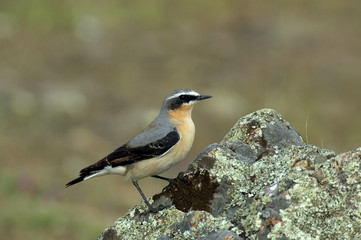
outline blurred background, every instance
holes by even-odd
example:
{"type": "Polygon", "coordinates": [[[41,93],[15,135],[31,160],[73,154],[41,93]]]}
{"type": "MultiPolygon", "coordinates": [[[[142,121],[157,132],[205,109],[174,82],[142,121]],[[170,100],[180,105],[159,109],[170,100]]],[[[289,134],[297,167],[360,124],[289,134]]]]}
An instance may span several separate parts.
{"type": "MultiPolygon", "coordinates": [[[[209,144],[219,142],[240,117],[262,108],[273,108],[295,127],[307,143],[341,152],[351,150],[361,145],[361,97],[361,2],[349,0],[291,1],[170,1],[166,0],[146,1],[75,1],[33,0],[21,1],[1,0],[0,5],[0,234],[4,239],[94,239],[105,229],[142,199],[130,182],[123,181],[121,177],[111,176],[88,181],[65,190],[64,184],[78,175],[80,169],[98,160],[137,134],[157,115],[164,97],[172,90],[178,88],[192,88],[203,94],[213,95],[212,99],[200,103],[194,108],[193,119],[197,127],[195,143],[187,159],[162,176],[174,177],[181,171],[209,144]]],[[[167,183],[149,178],[139,182],[147,197],[159,193],[167,183]]]]}

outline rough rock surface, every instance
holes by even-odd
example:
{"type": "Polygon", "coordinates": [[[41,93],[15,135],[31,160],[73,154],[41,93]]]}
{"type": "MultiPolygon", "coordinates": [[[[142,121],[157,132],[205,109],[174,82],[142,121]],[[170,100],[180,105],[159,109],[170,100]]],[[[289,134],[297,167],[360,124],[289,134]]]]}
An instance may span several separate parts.
{"type": "Polygon", "coordinates": [[[361,148],[337,155],[332,151],[305,144],[296,130],[277,113],[270,109],[263,109],[241,118],[225,137],[221,143],[208,146],[189,167],[185,173],[181,173],[176,179],[177,183],[168,185],[162,192],[149,199],[153,206],[162,209],[157,214],[149,213],[144,203],[134,207],[124,216],[118,219],[114,225],[105,230],[99,239],[105,240],[116,239],[208,239],[212,240],[249,239],[361,239],[361,148]]]}

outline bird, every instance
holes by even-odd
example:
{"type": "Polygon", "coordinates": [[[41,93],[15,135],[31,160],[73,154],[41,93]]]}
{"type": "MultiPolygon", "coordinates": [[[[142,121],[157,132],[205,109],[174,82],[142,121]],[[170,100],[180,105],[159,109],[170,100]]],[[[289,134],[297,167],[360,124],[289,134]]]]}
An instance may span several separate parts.
{"type": "Polygon", "coordinates": [[[208,95],[202,95],[191,89],[178,89],[169,93],[164,100],[159,114],[141,133],[106,156],[93,164],[80,170],[79,176],[65,185],[67,187],[92,178],[112,174],[122,175],[127,180],[131,180],[151,212],[156,212],[157,210],[151,206],[138,184],[138,180],[148,177],[152,177],[164,180],[171,181],[172,179],[166,178],[159,175],[185,158],[192,147],[195,135],[195,126],[191,117],[192,111],[195,103],[213,97],[208,95]]]}

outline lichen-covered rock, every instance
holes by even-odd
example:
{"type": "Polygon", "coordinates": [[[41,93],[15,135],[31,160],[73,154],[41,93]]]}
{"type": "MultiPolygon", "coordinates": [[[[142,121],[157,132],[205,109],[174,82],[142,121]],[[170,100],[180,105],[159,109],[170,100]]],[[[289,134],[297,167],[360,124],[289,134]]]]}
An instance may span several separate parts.
{"type": "Polygon", "coordinates": [[[170,184],[160,193],[150,199],[151,204],[161,210],[157,214],[150,213],[144,204],[137,206],[116,221],[115,225],[105,230],[99,239],[105,240],[114,239],[209,239],[213,240],[232,239],[361,239],[361,149],[337,155],[332,151],[305,144],[296,130],[277,113],[270,109],[263,109],[241,118],[230,131],[220,144],[213,144],[206,148],[189,167],[185,173],[181,173],[176,179],[177,184],[170,184]]]}

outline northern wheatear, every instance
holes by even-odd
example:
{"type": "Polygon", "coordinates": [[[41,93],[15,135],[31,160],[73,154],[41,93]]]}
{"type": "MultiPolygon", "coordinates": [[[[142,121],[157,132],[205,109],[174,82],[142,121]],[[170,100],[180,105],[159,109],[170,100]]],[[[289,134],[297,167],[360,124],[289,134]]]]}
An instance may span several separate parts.
{"type": "Polygon", "coordinates": [[[192,146],[195,134],[195,127],[191,118],[191,114],[194,104],[199,101],[212,97],[207,95],[201,95],[195,91],[190,89],[179,89],[171,92],[164,100],[160,113],[152,123],[141,133],[125,144],[115,150],[104,158],[80,171],[80,176],[66,184],[66,187],[97,176],[101,176],[111,174],[119,174],[132,181],[151,211],[155,212],[155,209],[150,205],[138,184],[138,180],[150,176],[169,181],[170,179],[159,176],[158,175],[184,159],[192,146]]]}

